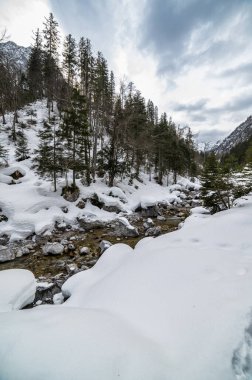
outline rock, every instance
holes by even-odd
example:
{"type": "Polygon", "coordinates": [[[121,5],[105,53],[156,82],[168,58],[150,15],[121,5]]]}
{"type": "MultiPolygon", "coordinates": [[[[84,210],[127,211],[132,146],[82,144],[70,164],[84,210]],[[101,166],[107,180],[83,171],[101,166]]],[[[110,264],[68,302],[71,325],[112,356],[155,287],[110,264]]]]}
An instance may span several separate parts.
{"type": "Polygon", "coordinates": [[[42,304],[42,300],[38,300],[35,304],[38,306],[42,304]]]}
{"type": "Polygon", "coordinates": [[[80,247],[80,252],[78,252],[82,255],[86,255],[90,253],[90,249],[87,247],[82,247],[81,249],[80,247]]]}
{"type": "Polygon", "coordinates": [[[149,218],[156,217],[161,214],[160,213],[159,209],[157,205],[152,205],[154,206],[149,206],[145,208],[142,208],[140,205],[136,210],[135,208],[135,212],[137,212],[141,214],[144,217],[149,218]]]}
{"type": "Polygon", "coordinates": [[[159,215],[157,216],[157,220],[161,221],[165,221],[167,219],[163,216],[159,215]]]}
{"type": "Polygon", "coordinates": [[[68,201],[70,202],[74,202],[78,199],[80,194],[80,190],[77,187],[74,189],[71,187],[67,188],[64,188],[63,191],[63,198],[68,201]]]}
{"type": "Polygon", "coordinates": [[[70,274],[74,274],[78,272],[79,270],[77,264],[73,263],[69,264],[66,264],[66,269],[69,275],[70,274]]]}
{"type": "Polygon", "coordinates": [[[8,247],[4,246],[1,245],[0,248],[0,262],[4,262],[13,260],[15,259],[15,255],[12,249],[8,247]]]}
{"type": "Polygon", "coordinates": [[[11,174],[9,175],[15,180],[17,180],[25,176],[18,170],[17,170],[11,174]]]}
{"type": "Polygon", "coordinates": [[[68,244],[68,240],[67,239],[63,239],[60,241],[60,245],[61,244],[64,246],[68,244]]]}
{"type": "Polygon", "coordinates": [[[53,243],[48,243],[44,246],[42,248],[43,254],[46,255],[50,254],[54,255],[58,255],[63,253],[64,249],[64,246],[62,244],[55,242],[53,243]]]}
{"type": "Polygon", "coordinates": [[[52,304],[53,302],[53,296],[61,291],[61,290],[60,286],[56,283],[38,283],[37,289],[35,297],[35,305],[39,301],[44,304],[44,303],[48,303],[52,304]]]}
{"type": "Polygon", "coordinates": [[[139,235],[138,229],[133,226],[125,219],[121,219],[116,222],[116,226],[114,231],[109,234],[119,237],[138,237],[139,235]]]}
{"type": "Polygon", "coordinates": [[[63,206],[62,208],[61,206],[61,210],[64,212],[62,213],[68,213],[68,207],[67,206],[63,206]]]}
{"type": "Polygon", "coordinates": [[[68,245],[68,250],[70,251],[74,251],[75,249],[75,245],[71,243],[71,244],[68,245]]]}
{"type": "Polygon", "coordinates": [[[20,250],[19,248],[16,254],[16,257],[23,257],[21,256],[26,255],[30,253],[30,251],[28,247],[26,245],[25,247],[21,247],[20,250]]]}
{"type": "Polygon", "coordinates": [[[0,247],[2,245],[3,246],[7,245],[9,241],[9,237],[6,235],[2,235],[0,238],[0,247]]]}
{"type": "Polygon", "coordinates": [[[71,236],[69,240],[72,241],[77,240],[77,237],[76,236],[72,236],[72,238],[71,236]]]}
{"type": "Polygon", "coordinates": [[[106,223],[103,222],[98,220],[92,220],[92,221],[85,218],[86,217],[80,217],[82,218],[77,218],[79,224],[84,230],[88,231],[92,230],[106,227],[106,223]]]}
{"type": "Polygon", "coordinates": [[[150,227],[147,222],[144,222],[143,225],[144,230],[147,230],[149,227],[150,229],[150,227]]]}
{"type": "Polygon", "coordinates": [[[64,301],[64,297],[62,293],[58,293],[54,295],[53,298],[53,302],[55,305],[59,305],[63,303],[64,301]]]}
{"type": "Polygon", "coordinates": [[[79,209],[84,209],[86,204],[85,200],[83,199],[81,199],[76,205],[76,207],[81,208],[79,209]]]}
{"type": "Polygon", "coordinates": [[[96,193],[90,198],[89,199],[91,204],[101,209],[105,206],[104,202],[100,201],[100,200],[97,194],[96,193]]]}
{"type": "Polygon", "coordinates": [[[66,231],[67,227],[67,226],[65,222],[57,223],[57,221],[55,225],[57,229],[63,232],[64,231],[66,231]]]}
{"type": "Polygon", "coordinates": [[[147,225],[154,226],[154,223],[152,219],[150,218],[148,218],[146,222],[149,224],[147,225]]]}
{"type": "Polygon", "coordinates": [[[117,213],[117,214],[121,212],[121,208],[119,206],[115,205],[105,205],[101,208],[103,208],[103,210],[110,212],[112,212],[117,213]]]}
{"type": "Polygon", "coordinates": [[[0,214],[0,223],[3,222],[8,221],[8,217],[2,214],[1,216],[0,214]]]}
{"type": "Polygon", "coordinates": [[[112,243],[108,242],[110,241],[102,240],[99,245],[101,252],[102,255],[106,249],[107,250],[111,245],[112,247],[112,243]]]}
{"type": "MultiPolygon", "coordinates": [[[[98,259],[94,259],[90,261],[89,260],[88,265],[92,267],[93,266],[96,264],[97,260],[98,259]]],[[[88,267],[88,269],[89,269],[89,268],[88,267]]]]}
{"type": "Polygon", "coordinates": [[[161,234],[162,230],[160,226],[156,226],[158,227],[152,227],[148,229],[145,233],[146,238],[148,236],[159,236],[161,234]]]}

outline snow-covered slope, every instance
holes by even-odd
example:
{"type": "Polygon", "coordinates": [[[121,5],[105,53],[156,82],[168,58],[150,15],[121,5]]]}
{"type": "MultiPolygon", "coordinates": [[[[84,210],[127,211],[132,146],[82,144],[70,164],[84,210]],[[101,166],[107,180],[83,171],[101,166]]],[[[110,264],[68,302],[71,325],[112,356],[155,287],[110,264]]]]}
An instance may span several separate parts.
{"type": "Polygon", "coordinates": [[[48,111],[46,107],[46,101],[38,101],[18,111],[19,121],[27,125],[24,132],[28,140],[31,158],[20,162],[15,160],[15,146],[8,136],[12,127],[13,114],[6,115],[7,124],[0,128],[0,141],[9,151],[9,167],[0,169],[0,210],[9,220],[0,222],[0,236],[4,234],[8,235],[12,241],[25,238],[34,233],[42,234],[53,229],[56,221],[60,223],[74,224],[77,218],[83,217],[87,219],[109,221],[131,213],[139,206],[144,207],[154,205],[159,202],[178,204],[182,202],[185,195],[182,190],[189,188],[200,189],[198,182],[192,183],[187,179],[179,177],[178,185],[162,186],[150,181],[147,175],[142,174],[142,182],[136,181],[130,186],[128,178],[118,181],[117,187],[109,188],[106,183],[106,179],[97,179],[96,183],[88,187],[82,185],[81,180],[77,180],[77,184],[80,190],[80,198],[75,202],[69,202],[61,196],[62,188],[65,184],[65,178],[58,178],[58,191],[54,194],[51,180],[40,179],[32,168],[32,159],[34,150],[38,144],[37,134],[48,115],[48,111]],[[116,206],[121,210],[120,214],[99,209],[87,201],[84,210],[77,207],[79,200],[89,198],[95,193],[101,202],[108,206],[116,206]],[[29,124],[30,117],[26,113],[32,109],[36,111],[36,124],[29,124]],[[11,174],[17,171],[24,175],[14,182],[11,174]]]}
{"type": "Polygon", "coordinates": [[[238,144],[247,141],[252,135],[252,116],[249,116],[246,121],[242,123],[227,137],[218,145],[212,149],[214,152],[220,155],[226,154],[227,153],[238,144]]]}
{"type": "Polygon", "coordinates": [[[22,47],[11,41],[9,41],[4,43],[0,43],[0,54],[1,52],[7,56],[10,61],[23,71],[25,71],[27,67],[27,64],[30,52],[31,52],[31,48],[29,47],[22,47]]]}
{"type": "Polygon", "coordinates": [[[120,243],[108,249],[93,268],[73,276],[65,284],[62,291],[70,297],[62,306],[43,306],[30,310],[0,314],[0,378],[6,380],[68,380],[72,379],[109,380],[121,379],[128,380],[250,380],[252,375],[251,359],[252,321],[251,314],[252,300],[251,296],[252,280],[252,248],[251,229],[252,195],[237,202],[237,207],[211,216],[202,213],[205,209],[196,210],[180,230],[160,237],[141,241],[134,250],[120,243]]]}

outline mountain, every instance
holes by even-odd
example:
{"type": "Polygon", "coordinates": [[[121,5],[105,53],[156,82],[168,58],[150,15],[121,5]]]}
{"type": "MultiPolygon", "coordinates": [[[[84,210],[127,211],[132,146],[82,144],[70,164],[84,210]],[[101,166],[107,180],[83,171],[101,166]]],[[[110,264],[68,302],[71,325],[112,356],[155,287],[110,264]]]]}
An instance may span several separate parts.
{"type": "Polygon", "coordinates": [[[249,116],[246,121],[242,123],[227,137],[218,145],[212,149],[214,152],[219,155],[223,155],[227,154],[232,150],[234,150],[237,146],[247,142],[252,136],[252,116],[249,116]]]}
{"type": "Polygon", "coordinates": [[[0,43],[0,53],[3,53],[10,61],[10,62],[15,64],[20,70],[25,71],[27,66],[29,56],[31,49],[31,47],[26,47],[20,46],[13,42],[14,41],[9,41],[4,43],[0,43]]]}

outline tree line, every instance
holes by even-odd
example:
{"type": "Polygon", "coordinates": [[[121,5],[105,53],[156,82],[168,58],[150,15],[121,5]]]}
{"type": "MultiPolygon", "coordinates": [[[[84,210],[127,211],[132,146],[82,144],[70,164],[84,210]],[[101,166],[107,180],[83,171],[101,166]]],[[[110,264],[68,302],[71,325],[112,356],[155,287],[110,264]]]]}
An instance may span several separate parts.
{"type": "Polygon", "coordinates": [[[18,109],[25,103],[47,98],[48,117],[39,133],[39,145],[34,156],[34,168],[43,177],[52,176],[55,190],[58,176],[64,175],[68,186],[68,176],[71,171],[72,186],[76,188],[76,179],[80,178],[87,185],[95,181],[97,176],[107,176],[109,186],[113,186],[115,179],[126,176],[138,178],[143,170],[161,185],[171,172],[175,183],[179,174],[194,176],[197,170],[193,140],[190,128],[183,129],[176,125],[165,113],[159,114],[158,109],[151,100],[146,101],[139,90],[131,83],[121,82],[117,92],[114,73],[109,70],[107,61],[101,52],[94,55],[90,39],[82,37],[77,43],[71,34],[67,35],[64,40],[62,57],[59,53],[59,39],[58,23],[52,13],[45,19],[43,32],[36,31],[28,63],[27,72],[19,73],[14,66],[8,66],[0,56],[0,63],[11,77],[13,71],[15,80],[6,79],[5,84],[0,81],[2,119],[5,124],[5,113],[11,109],[16,117],[13,122],[12,138],[19,147],[18,159],[26,159],[29,154],[23,131],[15,132],[18,121],[18,109]],[[58,112],[58,116],[53,112],[56,105],[58,112]]]}

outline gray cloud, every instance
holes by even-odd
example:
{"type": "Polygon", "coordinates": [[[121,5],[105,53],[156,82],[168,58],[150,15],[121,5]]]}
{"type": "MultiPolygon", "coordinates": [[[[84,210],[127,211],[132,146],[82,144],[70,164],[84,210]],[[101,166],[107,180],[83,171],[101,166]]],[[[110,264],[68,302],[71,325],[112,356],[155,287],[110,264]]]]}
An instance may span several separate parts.
{"type": "Polygon", "coordinates": [[[199,143],[204,142],[212,142],[214,143],[218,141],[222,140],[232,131],[224,131],[220,129],[215,128],[213,129],[209,129],[203,130],[198,133],[197,140],[199,143]]]}
{"type": "Polygon", "coordinates": [[[157,58],[159,62],[159,73],[163,73],[172,74],[186,70],[193,65],[208,62],[215,62],[217,58],[222,60],[226,57],[231,57],[235,50],[237,53],[244,45],[244,38],[237,38],[238,34],[242,37],[247,36],[247,40],[250,38],[251,26],[250,18],[252,10],[252,2],[248,0],[190,0],[186,2],[179,0],[147,0],[146,12],[139,29],[140,37],[139,47],[144,50],[146,49],[154,54],[157,58]],[[238,29],[233,27],[232,22],[240,15],[244,17],[238,29]]]}
{"type": "Polygon", "coordinates": [[[174,103],[172,107],[174,111],[178,111],[178,112],[182,111],[193,112],[198,112],[204,110],[207,104],[208,100],[209,99],[201,99],[193,103],[184,104],[178,103],[174,103]]]}

